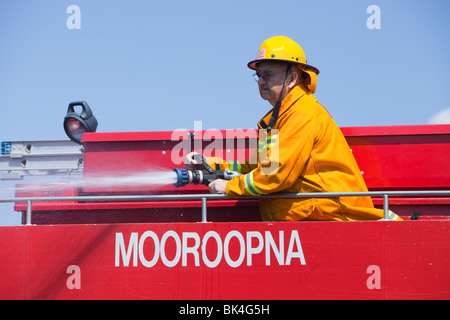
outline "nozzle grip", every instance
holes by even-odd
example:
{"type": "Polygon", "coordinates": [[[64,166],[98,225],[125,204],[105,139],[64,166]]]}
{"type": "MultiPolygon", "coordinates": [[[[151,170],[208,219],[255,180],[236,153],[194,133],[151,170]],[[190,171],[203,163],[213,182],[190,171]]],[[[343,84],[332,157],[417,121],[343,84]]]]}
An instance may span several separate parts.
{"type": "Polygon", "coordinates": [[[193,159],[202,164],[204,171],[205,169],[208,173],[213,174],[214,172],[214,171],[209,165],[207,162],[207,158],[202,155],[197,153],[193,155],[193,159]]]}

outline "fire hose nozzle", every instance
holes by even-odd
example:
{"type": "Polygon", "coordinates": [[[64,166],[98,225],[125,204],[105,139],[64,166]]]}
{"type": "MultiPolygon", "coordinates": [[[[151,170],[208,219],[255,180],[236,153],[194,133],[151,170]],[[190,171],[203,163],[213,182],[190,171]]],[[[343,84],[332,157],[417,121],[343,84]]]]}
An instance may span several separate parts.
{"type": "Polygon", "coordinates": [[[231,180],[233,178],[241,174],[241,173],[235,171],[231,171],[227,169],[223,171],[221,170],[213,170],[208,164],[205,157],[199,154],[196,154],[197,159],[204,168],[200,170],[189,170],[178,168],[173,169],[177,176],[177,181],[173,186],[178,187],[184,186],[191,183],[196,184],[203,184],[208,186],[211,182],[217,179],[231,180]]]}
{"type": "Polygon", "coordinates": [[[223,170],[216,170],[211,172],[208,170],[189,170],[178,168],[176,168],[172,171],[176,172],[177,180],[174,184],[175,187],[179,187],[184,186],[188,184],[201,184],[208,185],[213,181],[217,179],[231,180],[233,178],[241,174],[241,173],[233,171],[227,170],[221,171],[223,170]]]}
{"type": "Polygon", "coordinates": [[[178,168],[175,168],[173,171],[176,173],[177,177],[177,182],[175,183],[174,184],[175,187],[179,187],[184,186],[189,183],[189,175],[187,170],[178,168]]]}

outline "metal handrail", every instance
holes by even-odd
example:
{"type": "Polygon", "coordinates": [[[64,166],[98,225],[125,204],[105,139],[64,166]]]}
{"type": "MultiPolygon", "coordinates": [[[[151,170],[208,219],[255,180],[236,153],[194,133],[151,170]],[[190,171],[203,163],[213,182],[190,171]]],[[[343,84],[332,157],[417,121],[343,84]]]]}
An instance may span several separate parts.
{"type": "Polygon", "coordinates": [[[103,196],[89,196],[31,197],[0,198],[0,203],[17,202],[27,202],[26,221],[27,226],[31,224],[32,202],[67,201],[84,201],[88,202],[93,201],[130,201],[155,200],[159,201],[180,200],[202,200],[202,222],[207,222],[207,200],[230,199],[230,200],[241,199],[276,198],[320,198],[325,197],[329,198],[336,197],[356,197],[360,196],[383,197],[383,203],[384,219],[388,219],[389,209],[389,196],[393,197],[442,196],[450,196],[450,190],[428,190],[424,191],[380,191],[358,192],[327,192],[305,193],[284,193],[268,194],[256,196],[243,196],[231,198],[224,194],[181,194],[159,195],[125,195],[103,196]]]}

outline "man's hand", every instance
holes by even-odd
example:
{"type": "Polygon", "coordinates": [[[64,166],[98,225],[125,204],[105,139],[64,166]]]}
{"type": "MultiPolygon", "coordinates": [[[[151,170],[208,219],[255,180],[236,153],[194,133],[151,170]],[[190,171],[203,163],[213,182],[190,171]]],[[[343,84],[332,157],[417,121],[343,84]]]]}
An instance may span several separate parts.
{"type": "Polygon", "coordinates": [[[185,166],[186,170],[202,169],[202,164],[201,159],[205,159],[206,160],[202,155],[196,152],[192,152],[188,154],[187,154],[185,158],[185,166]]]}
{"type": "Polygon", "coordinates": [[[209,189],[211,193],[216,194],[225,194],[226,186],[228,182],[227,180],[220,179],[216,179],[209,184],[209,189]]]}

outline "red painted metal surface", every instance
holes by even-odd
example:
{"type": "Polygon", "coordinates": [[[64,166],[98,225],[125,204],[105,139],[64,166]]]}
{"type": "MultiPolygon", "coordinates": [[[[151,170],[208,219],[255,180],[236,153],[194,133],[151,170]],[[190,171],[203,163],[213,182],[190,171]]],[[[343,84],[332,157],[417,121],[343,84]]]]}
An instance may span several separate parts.
{"type": "Polygon", "coordinates": [[[0,242],[9,244],[0,253],[0,298],[17,299],[284,299],[450,299],[450,247],[448,221],[406,221],[401,222],[366,222],[218,223],[126,224],[3,227],[0,233],[0,242]],[[159,252],[155,252],[155,242],[159,252]]]}
{"type": "Polygon", "coordinates": [[[450,162],[450,125],[430,125],[426,126],[403,126],[379,127],[341,128],[346,137],[360,168],[364,173],[364,178],[369,189],[374,190],[390,190],[433,189],[448,188],[450,184],[450,166],[446,165],[450,162]]]}

